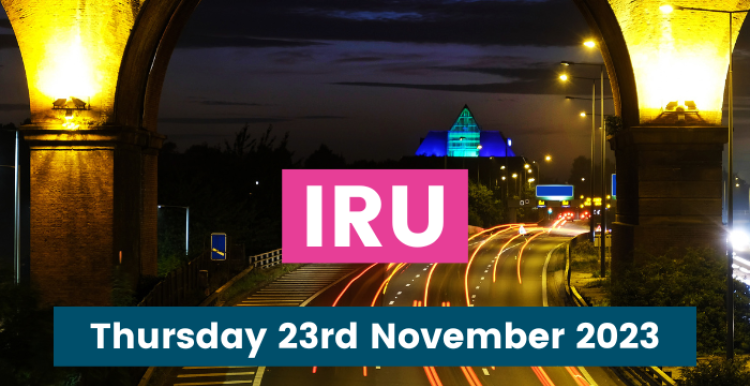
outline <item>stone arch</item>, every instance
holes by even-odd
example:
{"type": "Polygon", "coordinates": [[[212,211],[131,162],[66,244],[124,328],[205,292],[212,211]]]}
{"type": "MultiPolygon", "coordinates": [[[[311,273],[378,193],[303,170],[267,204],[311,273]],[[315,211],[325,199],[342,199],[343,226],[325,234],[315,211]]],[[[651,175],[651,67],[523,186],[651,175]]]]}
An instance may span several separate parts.
{"type": "Polygon", "coordinates": [[[615,15],[607,0],[573,0],[578,7],[598,42],[607,71],[612,89],[616,115],[621,116],[625,127],[639,125],[638,98],[634,72],[626,42],[615,15]]]}
{"type": "Polygon", "coordinates": [[[119,72],[117,90],[115,96],[115,122],[128,127],[144,128],[152,132],[156,132],[160,96],[169,61],[183,28],[201,0],[166,0],[160,1],[148,0],[143,5],[136,20],[125,50],[119,72]]]}

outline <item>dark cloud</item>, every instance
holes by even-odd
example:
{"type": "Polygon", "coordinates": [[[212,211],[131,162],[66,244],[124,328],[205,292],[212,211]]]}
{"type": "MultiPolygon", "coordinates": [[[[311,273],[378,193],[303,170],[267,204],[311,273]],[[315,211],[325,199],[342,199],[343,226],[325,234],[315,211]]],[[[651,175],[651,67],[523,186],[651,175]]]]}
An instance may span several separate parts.
{"type": "MultiPolygon", "coordinates": [[[[527,61],[528,65],[521,67],[482,67],[471,64],[464,66],[426,66],[418,64],[410,64],[386,68],[382,71],[411,75],[423,75],[441,71],[475,73],[498,76],[502,78],[502,82],[462,84],[427,84],[376,82],[361,82],[353,81],[332,83],[338,85],[415,89],[441,91],[486,93],[527,94],[562,94],[571,95],[590,88],[590,81],[573,78],[564,83],[559,81],[558,77],[562,71],[556,64],[527,61]]],[[[589,74],[583,73],[578,75],[590,75],[598,78],[598,70],[596,74],[589,74]]],[[[611,95],[611,91],[607,89],[604,95],[611,95]]],[[[487,62],[480,59],[479,63],[487,62]]],[[[518,65],[521,61],[512,64],[518,65]]]]}
{"type": "Polygon", "coordinates": [[[335,61],[337,63],[348,63],[369,62],[376,62],[381,61],[386,59],[382,57],[368,56],[361,56],[359,57],[352,57],[342,58],[335,61]]]}
{"type": "Polygon", "coordinates": [[[163,123],[193,124],[242,124],[249,123],[247,124],[262,123],[276,123],[289,121],[291,119],[279,118],[260,118],[256,117],[252,118],[194,118],[172,117],[170,118],[160,118],[158,122],[163,123]]]}
{"type": "Polygon", "coordinates": [[[352,86],[375,87],[400,88],[439,91],[486,93],[513,93],[536,94],[549,93],[543,92],[536,87],[541,86],[536,82],[522,82],[500,83],[466,84],[421,84],[399,83],[371,82],[338,82],[333,84],[337,85],[352,86]]]}
{"type": "Polygon", "coordinates": [[[233,117],[209,118],[202,117],[192,118],[175,117],[161,118],[159,119],[159,123],[195,124],[199,125],[208,124],[244,124],[273,123],[287,122],[297,120],[314,120],[337,119],[347,119],[349,117],[332,115],[308,115],[295,118],[269,117],[235,118],[233,117]]]}
{"type": "Polygon", "coordinates": [[[307,115],[309,116],[304,116],[297,118],[300,119],[311,120],[336,119],[348,119],[349,117],[342,116],[326,115],[307,115]]]}
{"type": "Polygon", "coordinates": [[[271,106],[267,104],[248,102],[227,101],[221,100],[199,100],[191,102],[193,103],[210,106],[248,106],[252,107],[271,106]]]}
{"type": "MultiPolygon", "coordinates": [[[[496,45],[567,46],[579,44],[588,28],[576,7],[570,0],[524,1],[493,1],[413,0],[409,1],[387,0],[324,0],[320,1],[298,0],[281,1],[275,0],[214,0],[202,3],[188,27],[183,46],[195,45],[203,36],[246,36],[275,39],[402,42],[439,44],[450,43],[476,45],[496,45]]],[[[232,43],[216,41],[223,47],[232,43]]]]}
{"type": "Polygon", "coordinates": [[[313,41],[293,40],[267,39],[239,36],[225,36],[211,35],[187,34],[179,40],[178,48],[209,48],[232,47],[259,48],[276,47],[289,48],[327,45],[327,44],[313,41]]]}
{"type": "Polygon", "coordinates": [[[277,64],[292,65],[304,62],[314,61],[314,53],[310,50],[297,50],[295,51],[283,51],[274,53],[269,55],[272,61],[277,64]]]}
{"type": "Polygon", "coordinates": [[[458,72],[469,72],[500,76],[513,79],[534,80],[555,78],[557,72],[556,72],[552,66],[548,66],[545,68],[535,68],[531,67],[521,68],[482,67],[462,67],[442,67],[443,70],[458,72]]]}

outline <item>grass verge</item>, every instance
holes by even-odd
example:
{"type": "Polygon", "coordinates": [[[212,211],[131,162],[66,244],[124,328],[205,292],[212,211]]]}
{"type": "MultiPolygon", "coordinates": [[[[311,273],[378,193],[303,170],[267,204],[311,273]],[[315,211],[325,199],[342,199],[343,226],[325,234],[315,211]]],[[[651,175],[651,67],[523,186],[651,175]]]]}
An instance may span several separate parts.
{"type": "Polygon", "coordinates": [[[266,270],[256,269],[252,271],[221,293],[219,300],[221,303],[232,304],[237,298],[244,297],[258,290],[270,282],[275,280],[281,276],[302,266],[302,264],[281,264],[266,270]]]}

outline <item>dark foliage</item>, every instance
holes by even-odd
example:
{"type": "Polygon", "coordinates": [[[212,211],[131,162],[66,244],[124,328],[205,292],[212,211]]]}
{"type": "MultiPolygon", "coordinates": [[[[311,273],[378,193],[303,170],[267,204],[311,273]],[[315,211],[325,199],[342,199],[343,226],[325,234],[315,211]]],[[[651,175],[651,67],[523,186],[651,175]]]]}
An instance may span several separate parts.
{"type": "Polygon", "coordinates": [[[469,224],[481,227],[489,227],[503,223],[504,216],[503,203],[498,196],[499,191],[493,191],[489,189],[484,185],[475,183],[474,181],[469,181],[469,224]]]}
{"type": "Polygon", "coordinates": [[[305,162],[305,169],[339,169],[347,167],[345,160],[341,155],[336,154],[324,144],[321,144],[319,148],[308,157],[305,162]]]}
{"type": "MultiPolygon", "coordinates": [[[[689,306],[697,308],[697,350],[699,354],[723,354],[726,333],[725,316],[725,306],[726,280],[724,276],[726,261],[723,257],[710,250],[689,250],[684,256],[677,258],[666,256],[649,256],[642,265],[627,267],[609,286],[612,306],[689,306]]],[[[735,280],[735,349],[738,354],[750,352],[750,289],[743,283],[735,280]]]]}
{"type": "Polygon", "coordinates": [[[40,306],[37,290],[27,284],[14,285],[12,270],[2,269],[0,274],[0,383],[5,386],[68,385],[72,386],[117,385],[131,385],[138,369],[94,367],[90,368],[66,368],[53,366],[53,308],[40,306]]]}
{"type": "Polygon", "coordinates": [[[738,358],[730,362],[724,359],[714,360],[708,362],[700,363],[694,368],[685,368],[682,373],[683,379],[677,381],[679,386],[745,386],[750,385],[750,371],[747,370],[747,361],[738,358]]]}
{"type": "Polygon", "coordinates": [[[227,142],[223,148],[200,145],[191,147],[183,153],[177,152],[173,145],[166,144],[162,149],[159,162],[159,204],[190,207],[190,256],[185,255],[185,210],[181,208],[162,208],[159,212],[159,271],[162,276],[206,249],[211,232],[226,232],[232,244],[244,244],[249,255],[281,247],[281,170],[298,167],[292,159],[292,154],[287,148],[287,135],[280,139],[273,135],[271,127],[257,139],[250,136],[246,125],[237,134],[232,143],[227,142]]]}

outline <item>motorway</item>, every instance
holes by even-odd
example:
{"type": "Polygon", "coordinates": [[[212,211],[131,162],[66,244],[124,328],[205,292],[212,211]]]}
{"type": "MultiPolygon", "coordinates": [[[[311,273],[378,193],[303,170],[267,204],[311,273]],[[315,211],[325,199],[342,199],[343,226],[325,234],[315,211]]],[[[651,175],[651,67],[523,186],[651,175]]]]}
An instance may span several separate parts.
{"type": "MultiPolygon", "coordinates": [[[[324,291],[306,306],[381,306],[385,307],[446,306],[454,307],[477,306],[566,306],[564,297],[549,295],[551,291],[545,291],[546,279],[542,275],[557,247],[563,247],[569,238],[586,231],[587,225],[578,223],[557,223],[550,227],[544,228],[531,224],[524,226],[526,234],[520,235],[519,225],[502,226],[469,239],[469,264],[375,264],[361,267],[357,273],[324,291]]],[[[502,362],[495,367],[381,367],[264,368],[262,380],[256,378],[256,386],[302,385],[410,385],[421,386],[465,385],[474,386],[507,385],[579,386],[620,386],[625,384],[608,368],[559,367],[502,367],[502,362]]]]}

